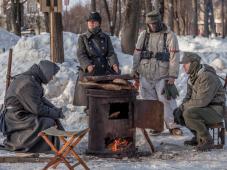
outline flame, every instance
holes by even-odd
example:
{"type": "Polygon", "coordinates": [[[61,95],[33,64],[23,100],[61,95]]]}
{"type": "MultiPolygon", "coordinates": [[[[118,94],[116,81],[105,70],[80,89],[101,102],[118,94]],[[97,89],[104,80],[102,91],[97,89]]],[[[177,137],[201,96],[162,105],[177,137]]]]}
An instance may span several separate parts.
{"type": "Polygon", "coordinates": [[[126,139],[120,138],[116,139],[112,142],[112,143],[108,145],[108,148],[113,152],[117,152],[122,150],[127,147],[129,143],[126,139]]]}

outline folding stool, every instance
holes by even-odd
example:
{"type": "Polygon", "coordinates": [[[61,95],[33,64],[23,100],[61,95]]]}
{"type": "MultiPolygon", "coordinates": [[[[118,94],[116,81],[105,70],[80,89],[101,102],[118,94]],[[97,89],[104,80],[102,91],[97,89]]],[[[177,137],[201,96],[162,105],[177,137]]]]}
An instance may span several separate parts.
{"type": "Polygon", "coordinates": [[[89,170],[88,166],[86,164],[78,155],[73,148],[75,147],[86,134],[90,129],[88,128],[78,132],[79,131],[66,131],[60,130],[55,127],[51,127],[51,128],[45,130],[39,133],[39,137],[40,135],[50,147],[53,152],[54,150],[55,155],[50,161],[44,168],[43,170],[46,170],[51,167],[55,168],[62,162],[67,166],[69,170],[72,170],[77,166],[81,164],[84,168],[85,170],[89,170]],[[63,146],[58,150],[48,138],[48,134],[50,136],[54,136],[58,137],[63,144],[63,146]],[[79,161],[76,164],[72,165],[70,165],[70,164],[66,157],[70,152],[75,158],[75,159],[79,161]],[[68,137],[68,141],[67,139],[68,137]]]}
{"type": "Polygon", "coordinates": [[[213,140],[215,150],[216,149],[222,149],[224,147],[225,143],[225,130],[224,123],[222,122],[219,123],[206,125],[211,135],[213,140]]]}

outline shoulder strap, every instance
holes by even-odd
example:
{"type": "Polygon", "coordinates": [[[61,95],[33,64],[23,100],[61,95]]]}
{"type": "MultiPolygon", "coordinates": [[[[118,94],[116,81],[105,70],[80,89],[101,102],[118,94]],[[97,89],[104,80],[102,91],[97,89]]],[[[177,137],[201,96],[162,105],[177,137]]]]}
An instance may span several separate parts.
{"type": "Polygon", "coordinates": [[[167,46],[167,33],[164,33],[163,40],[163,52],[169,52],[167,46]]]}
{"type": "Polygon", "coordinates": [[[146,51],[149,43],[150,36],[148,32],[146,31],[143,44],[142,51],[146,51]]]}

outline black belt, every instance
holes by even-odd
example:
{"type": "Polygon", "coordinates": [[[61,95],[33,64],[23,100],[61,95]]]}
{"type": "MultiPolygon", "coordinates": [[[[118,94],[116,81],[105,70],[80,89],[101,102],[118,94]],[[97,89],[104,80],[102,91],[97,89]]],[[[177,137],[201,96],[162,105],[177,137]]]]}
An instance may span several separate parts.
{"type": "Polygon", "coordinates": [[[208,105],[215,105],[220,106],[224,106],[226,104],[223,102],[212,102],[208,105]]]}

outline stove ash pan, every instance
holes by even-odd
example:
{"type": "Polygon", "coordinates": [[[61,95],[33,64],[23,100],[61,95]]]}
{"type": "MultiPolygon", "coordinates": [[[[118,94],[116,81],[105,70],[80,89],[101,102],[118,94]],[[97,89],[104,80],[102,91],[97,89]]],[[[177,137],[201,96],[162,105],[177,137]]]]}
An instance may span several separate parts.
{"type": "Polygon", "coordinates": [[[95,89],[87,89],[86,93],[88,97],[89,128],[90,128],[88,143],[88,153],[98,155],[109,155],[120,154],[126,156],[132,155],[136,153],[135,140],[135,127],[144,128],[149,128],[157,130],[163,130],[163,113],[160,114],[160,108],[157,114],[157,107],[163,108],[163,104],[157,101],[140,100],[136,100],[136,91],[132,90],[126,90],[114,91],[95,89]],[[155,104],[155,108],[150,107],[155,104]]]}

